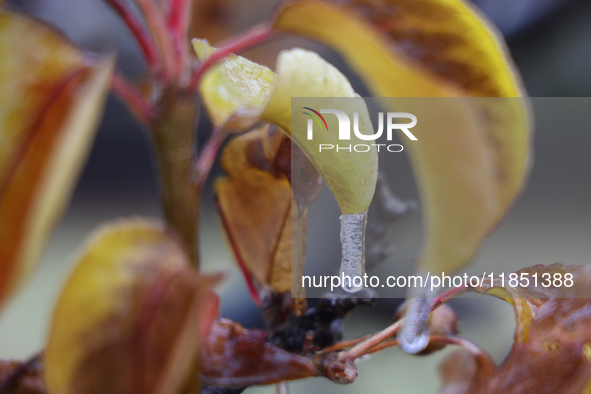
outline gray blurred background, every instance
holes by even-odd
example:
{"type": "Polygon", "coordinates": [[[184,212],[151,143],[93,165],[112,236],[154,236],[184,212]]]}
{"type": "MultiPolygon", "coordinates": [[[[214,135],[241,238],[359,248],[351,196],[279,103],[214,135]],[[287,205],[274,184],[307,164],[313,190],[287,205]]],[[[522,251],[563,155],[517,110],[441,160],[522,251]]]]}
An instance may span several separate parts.
{"type": "MultiPolygon", "coordinates": [[[[43,348],[53,306],[71,267],[70,257],[88,233],[100,222],[123,216],[160,216],[157,187],[151,149],[145,134],[118,99],[110,98],[93,151],[68,211],[55,233],[40,269],[29,284],[0,315],[0,358],[26,358],[43,348]]],[[[587,264],[591,255],[591,185],[589,173],[591,169],[591,129],[566,127],[557,120],[576,113],[589,126],[591,99],[563,99],[560,116],[551,116],[556,108],[552,102],[542,103],[543,122],[555,122],[535,130],[536,160],[529,187],[506,220],[490,238],[474,266],[475,273],[492,262],[505,261],[520,267],[539,263],[587,264]]],[[[504,34],[531,97],[591,97],[591,0],[474,0],[504,34]]],[[[101,52],[117,50],[120,69],[132,79],[140,79],[144,68],[137,49],[124,26],[100,0],[12,0],[13,6],[59,26],[71,39],[89,49],[101,52]]],[[[351,386],[337,386],[320,377],[290,384],[292,393],[325,392],[329,393],[388,392],[422,393],[435,392],[438,386],[437,364],[449,350],[426,357],[410,357],[395,349],[390,349],[359,363],[359,379],[351,386]]],[[[230,272],[229,280],[219,289],[222,296],[222,314],[250,327],[262,325],[259,313],[250,299],[223,238],[211,198],[210,179],[203,209],[202,237],[204,270],[225,270],[230,272]]],[[[495,299],[482,297],[477,299],[460,299],[452,304],[461,318],[460,332],[489,351],[496,361],[501,361],[510,348],[514,326],[511,306],[495,299]]],[[[272,13],[275,1],[222,0],[204,2],[203,10],[209,22],[216,19],[225,27],[210,34],[213,42],[266,19],[272,13]]],[[[356,90],[363,96],[366,90],[335,53],[317,44],[293,38],[288,38],[245,54],[253,59],[272,67],[278,50],[299,46],[314,50],[341,69],[351,80],[356,90]]],[[[377,308],[356,310],[345,323],[347,337],[378,331],[390,322],[399,300],[379,300],[377,308]]],[[[402,234],[413,234],[417,215],[401,221],[396,228],[399,261],[410,261],[418,239],[402,234]]],[[[391,187],[405,198],[414,198],[409,169],[402,165],[398,182],[391,187]]],[[[325,187],[318,201],[311,206],[311,213],[334,208],[334,200],[325,187]]],[[[209,124],[204,118],[199,130],[202,141],[209,134],[209,124]]],[[[274,387],[249,388],[248,393],[273,393],[274,387]]],[[[212,178],[221,173],[216,166],[212,178]]],[[[338,224],[338,210],[333,224],[338,224]]]]}

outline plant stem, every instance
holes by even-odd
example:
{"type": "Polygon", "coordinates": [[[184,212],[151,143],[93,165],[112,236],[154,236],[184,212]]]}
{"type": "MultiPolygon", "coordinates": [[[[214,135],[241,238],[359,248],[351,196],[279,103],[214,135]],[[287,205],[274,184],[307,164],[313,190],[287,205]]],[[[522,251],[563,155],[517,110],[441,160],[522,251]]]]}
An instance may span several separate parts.
{"type": "Polygon", "coordinates": [[[440,295],[431,301],[431,312],[437,308],[441,305],[454,298],[461,294],[471,291],[472,290],[462,285],[458,287],[451,288],[445,291],[440,295]]]}
{"type": "Polygon", "coordinates": [[[144,17],[145,21],[155,40],[161,55],[161,59],[163,62],[163,82],[167,83],[176,80],[179,75],[181,65],[177,63],[177,58],[175,55],[173,39],[171,33],[168,28],[164,15],[164,11],[160,5],[153,0],[135,0],[144,17]]]}
{"type": "Polygon", "coordinates": [[[132,33],[143,53],[149,69],[155,73],[157,68],[159,67],[159,54],[152,36],[144,29],[131,10],[120,0],[105,0],[108,5],[119,15],[121,19],[132,33]]]}
{"type": "Polygon", "coordinates": [[[111,88],[136,116],[142,123],[146,124],[150,122],[154,115],[154,111],[144,96],[121,74],[117,71],[112,77],[111,88]]]}
{"type": "Polygon", "coordinates": [[[191,173],[196,141],[196,132],[195,128],[198,114],[198,109],[194,95],[186,91],[171,87],[164,91],[157,106],[158,113],[151,124],[151,130],[159,166],[162,187],[161,194],[164,216],[169,225],[176,229],[189,249],[189,254],[196,267],[199,267],[198,232],[198,224],[200,205],[200,187],[191,182],[191,173]]]}
{"type": "Polygon", "coordinates": [[[169,5],[168,26],[172,34],[181,70],[184,70],[187,65],[187,59],[189,44],[189,29],[192,4],[192,0],[171,0],[169,5]]]}
{"type": "Polygon", "coordinates": [[[210,172],[220,147],[224,140],[227,134],[223,127],[215,127],[213,130],[211,135],[200,152],[198,158],[193,165],[193,180],[198,186],[202,187],[205,183],[210,172]]]}
{"type": "Polygon", "coordinates": [[[372,336],[364,341],[356,345],[350,349],[339,354],[339,359],[348,359],[353,360],[362,356],[381,343],[387,339],[395,335],[404,323],[404,318],[397,321],[386,328],[377,334],[372,336]]]}

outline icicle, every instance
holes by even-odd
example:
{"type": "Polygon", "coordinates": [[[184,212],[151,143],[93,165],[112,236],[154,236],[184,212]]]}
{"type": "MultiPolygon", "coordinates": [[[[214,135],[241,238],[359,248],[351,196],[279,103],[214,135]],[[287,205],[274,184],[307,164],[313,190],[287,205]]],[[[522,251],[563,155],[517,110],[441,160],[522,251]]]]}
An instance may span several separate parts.
{"type": "MultiPolygon", "coordinates": [[[[438,287],[432,290],[428,287],[418,287],[410,289],[410,293],[407,298],[409,304],[405,316],[405,321],[403,326],[397,334],[397,339],[402,350],[409,354],[417,354],[426,348],[430,339],[430,333],[428,329],[428,321],[431,310],[431,302],[434,296],[439,291],[438,287]]],[[[423,272],[416,273],[422,276],[425,281],[427,275],[423,272]]]]}
{"type": "Polygon", "coordinates": [[[340,276],[342,281],[341,286],[344,291],[351,293],[355,293],[363,288],[363,277],[365,273],[365,232],[367,220],[367,211],[360,214],[344,214],[340,216],[341,222],[341,231],[342,257],[340,269],[340,276]]]}

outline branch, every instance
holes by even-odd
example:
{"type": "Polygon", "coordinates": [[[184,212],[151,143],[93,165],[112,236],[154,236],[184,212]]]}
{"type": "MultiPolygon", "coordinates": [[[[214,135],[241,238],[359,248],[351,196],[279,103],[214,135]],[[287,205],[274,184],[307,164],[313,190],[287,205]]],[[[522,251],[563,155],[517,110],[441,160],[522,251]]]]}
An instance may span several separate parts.
{"type": "Polygon", "coordinates": [[[192,2],[191,0],[171,0],[169,6],[168,22],[167,23],[173,39],[181,68],[184,69],[187,63],[187,51],[189,47],[188,37],[192,2]]]}
{"type": "Polygon", "coordinates": [[[192,91],[198,87],[201,79],[205,72],[218,62],[231,55],[251,48],[262,43],[271,37],[274,32],[270,25],[264,25],[253,29],[249,32],[226,44],[219,48],[197,68],[189,84],[189,90],[192,91]]]}
{"type": "Polygon", "coordinates": [[[154,118],[154,111],[142,93],[137,90],[135,86],[125,79],[119,72],[115,72],[112,78],[111,85],[112,90],[128,107],[139,119],[142,123],[147,124],[154,118]]]}
{"type": "Polygon", "coordinates": [[[159,55],[158,50],[152,36],[146,31],[130,9],[120,0],[105,0],[106,3],[118,14],[135,38],[139,46],[142,51],[147,64],[151,72],[155,72],[159,66],[159,55]]]}
{"type": "Polygon", "coordinates": [[[365,340],[371,337],[373,335],[369,334],[371,335],[366,335],[362,337],[353,339],[351,340],[341,341],[322,349],[322,351],[328,353],[342,350],[352,346],[356,345],[365,340]]]}
{"type": "Polygon", "coordinates": [[[214,127],[211,137],[208,140],[198,156],[198,159],[193,163],[194,177],[194,182],[198,187],[202,187],[205,183],[217,155],[217,153],[221,145],[227,134],[225,130],[224,126],[214,127]]]}
{"type": "Polygon", "coordinates": [[[393,340],[388,340],[383,342],[376,346],[370,349],[365,355],[369,355],[373,354],[390,347],[397,346],[398,346],[398,340],[396,339],[391,339],[393,340]]]}
{"type": "Polygon", "coordinates": [[[356,345],[352,348],[339,354],[339,359],[348,359],[353,360],[362,356],[366,354],[371,350],[381,343],[395,335],[404,323],[405,319],[403,318],[397,321],[389,326],[387,328],[356,345]]]}
{"type": "Polygon", "coordinates": [[[180,66],[174,53],[174,44],[164,16],[164,12],[160,5],[153,0],[135,0],[143,15],[149,29],[154,37],[157,46],[160,52],[163,63],[163,78],[165,83],[177,78],[180,72],[180,66]]]}
{"type": "Polygon", "coordinates": [[[471,291],[471,288],[466,288],[463,284],[461,286],[449,289],[445,291],[440,295],[432,300],[431,305],[431,312],[437,308],[441,305],[461,294],[471,291]]]}
{"type": "MultiPolygon", "coordinates": [[[[405,318],[402,318],[392,324],[385,329],[378,333],[369,337],[364,337],[344,342],[340,342],[324,350],[327,351],[334,351],[342,349],[354,344],[352,348],[339,354],[339,359],[356,359],[366,354],[370,354],[389,347],[398,345],[398,340],[385,341],[395,335],[404,324],[405,318]],[[362,342],[358,343],[361,339],[362,342]]],[[[470,290],[462,286],[449,289],[431,302],[431,312],[444,303],[458,295],[470,290]]],[[[454,337],[457,342],[459,337],[454,337]]],[[[477,346],[473,344],[471,346],[477,346]]]]}

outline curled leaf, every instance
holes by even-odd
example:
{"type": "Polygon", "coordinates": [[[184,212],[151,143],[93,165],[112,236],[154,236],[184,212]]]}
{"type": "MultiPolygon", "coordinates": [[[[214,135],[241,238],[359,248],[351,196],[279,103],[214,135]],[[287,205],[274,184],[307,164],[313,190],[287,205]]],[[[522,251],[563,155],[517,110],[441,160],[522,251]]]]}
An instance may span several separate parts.
{"type": "MultiPolygon", "coordinates": [[[[250,127],[256,123],[256,119],[267,104],[276,80],[276,75],[270,70],[263,66],[236,55],[231,55],[218,65],[207,71],[202,80],[199,89],[205,105],[212,122],[216,127],[229,126],[227,122],[241,131],[250,127]]],[[[200,60],[205,61],[216,50],[205,40],[193,39],[193,46],[200,60]]]]}
{"type": "Polygon", "coordinates": [[[468,351],[463,349],[454,352],[445,358],[439,367],[439,371],[444,385],[438,394],[465,394],[476,393],[477,388],[481,386],[490,376],[490,371],[484,369],[482,365],[478,363],[478,358],[468,351]]]}
{"type": "Polygon", "coordinates": [[[258,384],[271,384],[289,380],[300,379],[320,375],[314,363],[307,358],[278,348],[267,341],[267,332],[260,330],[249,330],[223,317],[215,321],[209,334],[203,341],[201,353],[202,365],[202,379],[204,383],[219,386],[243,387],[258,384]]]}
{"type": "Polygon", "coordinates": [[[591,298],[578,298],[589,296],[582,291],[588,290],[588,284],[591,279],[591,269],[587,266],[563,266],[559,263],[548,266],[538,265],[526,268],[515,272],[519,286],[512,286],[507,275],[504,281],[497,277],[492,284],[487,283],[483,286],[467,289],[482,293],[491,294],[510,302],[515,310],[516,326],[514,343],[509,354],[500,366],[494,372],[483,374],[479,371],[470,376],[462,374],[464,384],[471,387],[470,391],[463,392],[488,393],[570,393],[580,392],[591,376],[591,335],[589,334],[591,325],[591,298]],[[573,279],[565,285],[563,281],[565,277],[573,279]],[[533,279],[534,273],[538,275],[537,285],[533,279]],[[544,280],[546,274],[550,274],[551,281],[544,280]],[[525,284],[524,277],[528,277],[529,284],[525,284]],[[563,278],[559,284],[557,277],[563,278]]]}
{"type": "Polygon", "coordinates": [[[287,139],[282,133],[265,126],[233,139],[225,148],[220,162],[229,177],[216,180],[215,184],[216,200],[226,232],[239,262],[261,287],[268,286],[280,293],[290,290],[291,284],[291,191],[289,179],[275,166],[282,141],[287,139]]]}
{"type": "MultiPolygon", "coordinates": [[[[217,87],[203,85],[200,91],[212,117],[231,124],[252,125],[259,119],[275,124],[295,142],[314,165],[333,193],[341,209],[343,254],[340,270],[352,278],[356,275],[362,276],[365,272],[364,239],[367,210],[374,194],[377,177],[377,151],[373,145],[368,152],[338,153],[334,151],[321,154],[316,151],[318,142],[334,142],[335,135],[323,134],[314,144],[305,137],[305,117],[291,117],[291,97],[326,97],[326,108],[336,107],[330,98],[349,97],[353,99],[342,110],[354,110],[359,113],[360,128],[364,134],[372,128],[365,102],[356,95],[347,79],[334,67],[314,53],[300,49],[294,49],[280,53],[277,64],[278,77],[274,87],[267,85],[267,69],[236,56],[224,60],[218,65],[207,71],[206,77],[222,82],[221,96],[217,87]],[[253,100],[252,91],[257,95],[253,100]]],[[[213,50],[204,42],[194,39],[194,45],[200,57],[204,58],[213,50]]],[[[336,128],[337,118],[328,119],[328,124],[336,128]]],[[[295,225],[300,235],[305,222],[295,225]]],[[[356,291],[360,288],[342,286],[348,291],[356,291]]],[[[303,249],[299,248],[297,254],[304,259],[303,249]]],[[[356,134],[352,142],[360,141],[356,134]]]]}
{"type": "MultiPolygon", "coordinates": [[[[302,34],[318,40],[338,51],[366,83],[374,95],[381,97],[518,97],[524,94],[514,68],[506,53],[503,43],[492,27],[462,0],[421,0],[410,2],[402,0],[350,1],[344,2],[304,0],[289,2],[278,12],[274,27],[280,31],[302,34]]],[[[445,132],[429,133],[406,145],[420,188],[426,231],[423,254],[419,261],[420,268],[433,272],[449,271],[462,267],[473,257],[483,239],[499,221],[522,187],[530,163],[529,120],[527,101],[519,99],[484,103],[475,109],[458,109],[465,114],[472,112],[485,120],[456,130],[450,128],[445,132]]],[[[416,108],[405,107],[405,100],[397,100],[398,110],[413,112],[416,108]]]]}
{"type": "MultiPolygon", "coordinates": [[[[372,129],[366,105],[362,98],[358,98],[345,76],[315,53],[299,49],[281,52],[277,62],[278,79],[276,88],[261,118],[275,124],[288,134],[293,141],[298,144],[315,166],[333,193],[343,214],[361,214],[367,210],[374,194],[377,177],[377,152],[373,146],[370,151],[362,153],[338,153],[334,150],[320,154],[318,144],[326,142],[334,142],[337,137],[333,134],[319,133],[314,141],[308,140],[306,134],[306,124],[308,117],[291,115],[291,97],[323,97],[326,108],[338,108],[345,112],[359,112],[360,130],[365,133],[372,129]],[[349,97],[353,99],[347,102],[348,108],[342,105],[336,106],[334,101],[329,98],[349,97]]],[[[333,116],[325,116],[329,129],[338,130],[337,118],[333,116]]],[[[351,144],[362,142],[355,134],[351,139],[351,144]]]]}
{"type": "MultiPolygon", "coordinates": [[[[213,122],[218,126],[225,124],[233,117],[232,121],[251,126],[260,119],[275,124],[300,146],[314,164],[333,193],[343,213],[363,213],[368,208],[374,193],[377,176],[377,152],[373,146],[371,151],[363,154],[336,155],[332,153],[320,155],[316,151],[318,143],[312,143],[305,138],[305,117],[298,118],[304,127],[297,127],[296,133],[292,133],[291,97],[357,97],[346,77],[334,67],[312,52],[300,49],[281,52],[277,61],[277,76],[265,67],[249,61],[239,56],[230,56],[206,72],[205,78],[199,88],[213,122]],[[338,163],[343,168],[336,168],[338,163]]],[[[364,101],[360,98],[349,105],[360,113],[360,129],[366,132],[371,124],[364,101]]],[[[205,59],[215,50],[205,41],[194,39],[193,43],[197,53],[201,59],[205,59]]],[[[336,119],[331,118],[328,122],[336,128],[336,119]]],[[[319,136],[330,141],[335,140],[329,136],[319,136]]],[[[330,108],[331,101],[327,101],[326,105],[330,108]]],[[[359,138],[354,135],[353,142],[359,138]]]]}
{"type": "Polygon", "coordinates": [[[109,87],[110,77],[113,71],[114,60],[111,56],[98,61],[90,58],[52,29],[40,22],[21,15],[8,12],[0,12],[0,56],[3,60],[0,66],[0,303],[27,278],[40,259],[47,241],[56,223],[66,207],[76,182],[90,151],[109,87]]]}
{"type": "Polygon", "coordinates": [[[59,300],[53,316],[45,357],[47,384],[51,393],[164,393],[177,392],[187,384],[188,377],[197,365],[200,340],[208,333],[211,323],[218,313],[218,298],[207,288],[216,280],[201,277],[191,269],[186,252],[179,241],[157,221],[135,219],[116,222],[106,225],[92,236],[78,259],[78,263],[67,283],[59,300]]]}

